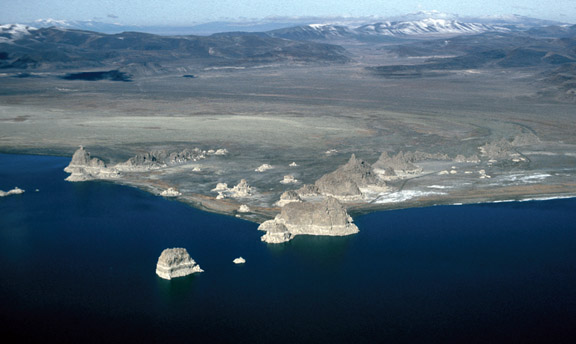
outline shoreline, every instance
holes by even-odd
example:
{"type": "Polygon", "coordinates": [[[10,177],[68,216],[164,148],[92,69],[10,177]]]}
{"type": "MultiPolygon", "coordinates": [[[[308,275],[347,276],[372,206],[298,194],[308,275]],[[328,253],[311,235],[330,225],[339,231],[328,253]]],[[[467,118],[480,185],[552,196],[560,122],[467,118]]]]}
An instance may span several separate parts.
{"type": "MultiPolygon", "coordinates": [[[[503,193],[501,189],[495,189],[501,192],[490,192],[486,190],[476,193],[458,192],[457,188],[455,194],[435,194],[422,197],[384,203],[345,203],[344,205],[352,217],[360,216],[380,211],[384,211],[439,206],[484,204],[541,201],[576,198],[576,183],[572,185],[559,185],[533,184],[529,187],[537,188],[539,192],[526,192],[526,190],[515,190],[518,192],[503,193]]],[[[225,199],[221,200],[202,194],[188,193],[188,194],[176,197],[165,197],[164,198],[180,202],[199,210],[222,215],[230,216],[259,224],[274,217],[282,209],[279,207],[250,207],[251,210],[249,214],[238,212],[238,205],[235,200],[225,199]]],[[[160,186],[149,183],[132,181],[128,179],[95,179],[89,181],[103,182],[132,187],[159,197],[164,197],[159,195],[160,186]]],[[[31,154],[0,151],[0,155],[51,157],[71,159],[63,155],[39,154],[31,154]]],[[[522,189],[524,185],[517,188],[522,189]]]]}

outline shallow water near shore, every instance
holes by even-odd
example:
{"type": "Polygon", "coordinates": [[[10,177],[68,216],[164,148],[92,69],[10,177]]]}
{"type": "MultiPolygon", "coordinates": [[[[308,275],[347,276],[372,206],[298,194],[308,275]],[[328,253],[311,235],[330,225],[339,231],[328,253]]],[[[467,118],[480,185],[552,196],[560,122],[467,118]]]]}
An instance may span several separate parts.
{"type": "Polygon", "coordinates": [[[5,191],[17,186],[27,192],[0,198],[0,325],[5,334],[32,341],[99,342],[188,340],[198,342],[292,343],[297,342],[467,342],[573,342],[576,338],[576,199],[433,207],[377,212],[354,219],[361,233],[346,237],[298,237],[283,245],[262,244],[256,223],[209,213],[132,188],[104,182],[65,183],[67,158],[0,154],[0,189],[5,191]],[[184,246],[206,272],[168,281],[155,276],[155,265],[163,248],[184,246]],[[247,264],[235,265],[231,261],[242,255],[247,264]]]}

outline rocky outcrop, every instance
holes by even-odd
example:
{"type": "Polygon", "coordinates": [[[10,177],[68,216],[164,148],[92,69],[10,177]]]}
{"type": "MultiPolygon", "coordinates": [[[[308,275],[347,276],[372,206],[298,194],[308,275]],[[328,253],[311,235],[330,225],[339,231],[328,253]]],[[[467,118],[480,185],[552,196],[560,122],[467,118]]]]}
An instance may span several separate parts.
{"type": "Polygon", "coordinates": [[[390,156],[387,152],[383,152],[373,166],[375,171],[384,176],[389,177],[397,177],[401,178],[421,174],[423,169],[412,163],[416,160],[416,155],[410,152],[408,153],[400,152],[392,156],[390,156]]]}
{"type": "Polygon", "coordinates": [[[286,226],[282,223],[275,220],[270,220],[261,224],[257,229],[267,232],[261,237],[261,241],[273,244],[281,243],[286,242],[292,239],[293,235],[289,232],[286,226]]]}
{"type": "Polygon", "coordinates": [[[251,210],[246,204],[242,204],[238,209],[237,211],[240,213],[247,213],[251,212],[251,210]]]}
{"type": "Polygon", "coordinates": [[[513,162],[524,162],[527,160],[522,155],[515,150],[515,144],[512,143],[515,141],[517,145],[524,145],[524,143],[530,142],[535,143],[539,139],[529,137],[529,135],[522,135],[520,136],[516,136],[512,142],[504,138],[497,141],[489,142],[482,146],[478,147],[480,151],[482,156],[489,159],[489,162],[495,162],[501,160],[509,160],[513,162]]]}
{"type": "Polygon", "coordinates": [[[252,188],[250,187],[245,179],[241,179],[240,183],[235,186],[230,190],[231,196],[231,197],[238,198],[243,198],[248,197],[252,195],[252,188]]]}
{"type": "Polygon", "coordinates": [[[465,155],[458,154],[453,160],[454,162],[461,163],[479,163],[480,161],[480,160],[477,155],[473,155],[469,157],[463,156],[465,155]]]}
{"type": "Polygon", "coordinates": [[[263,164],[254,170],[257,172],[264,172],[268,170],[273,169],[273,166],[272,166],[268,164],[263,164]]]}
{"type": "Polygon", "coordinates": [[[353,234],[358,232],[358,228],[352,223],[352,219],[348,214],[346,210],[338,200],[332,197],[329,197],[320,202],[295,202],[287,204],[283,207],[281,213],[272,220],[267,221],[261,224],[258,229],[268,232],[260,240],[270,243],[286,242],[296,235],[314,235],[341,236],[353,234]]]}
{"type": "Polygon", "coordinates": [[[286,175],[282,178],[284,179],[280,181],[280,183],[285,184],[293,184],[298,183],[298,180],[292,175],[286,175]]]}
{"type": "Polygon", "coordinates": [[[297,192],[292,190],[288,190],[290,191],[285,191],[281,196],[279,201],[275,202],[277,206],[282,207],[287,204],[289,203],[296,202],[302,202],[302,200],[297,192]]]}
{"type": "Polygon", "coordinates": [[[243,264],[247,261],[242,257],[237,257],[239,258],[235,258],[233,261],[234,264],[243,264]]]}
{"type": "Polygon", "coordinates": [[[217,183],[216,187],[211,190],[212,191],[217,191],[215,192],[222,191],[227,191],[229,189],[227,183],[217,183]]]}
{"type": "Polygon", "coordinates": [[[164,197],[177,197],[182,195],[182,193],[175,189],[171,187],[161,192],[160,195],[164,197]]]}
{"type": "Polygon", "coordinates": [[[160,277],[169,280],[173,278],[186,276],[198,272],[203,272],[199,265],[192,259],[186,249],[182,248],[173,248],[169,249],[165,249],[161,254],[158,260],[156,271],[156,274],[160,277]]]}
{"type": "Polygon", "coordinates": [[[296,191],[297,194],[301,197],[310,197],[319,195],[319,189],[316,185],[310,184],[305,184],[297,190],[296,191]]]}
{"type": "Polygon", "coordinates": [[[362,193],[361,188],[372,187],[384,187],[385,184],[374,172],[370,164],[360,159],[357,159],[353,153],[347,164],[341,166],[336,170],[323,176],[314,183],[321,195],[337,197],[342,200],[354,199],[358,199],[362,198],[362,193]]]}
{"type": "Polygon", "coordinates": [[[231,188],[228,187],[227,183],[219,183],[211,190],[218,193],[217,199],[221,199],[229,197],[238,198],[244,198],[252,196],[252,191],[253,193],[252,187],[250,187],[245,179],[242,179],[237,185],[231,188]]]}
{"type": "Polygon", "coordinates": [[[197,148],[187,149],[177,152],[170,152],[166,150],[155,150],[148,152],[138,154],[124,162],[116,165],[116,168],[123,171],[146,171],[193,161],[197,161],[206,158],[207,152],[197,148]]]}
{"type": "Polygon", "coordinates": [[[114,179],[119,177],[117,170],[113,168],[107,168],[106,164],[101,160],[97,158],[91,158],[90,153],[83,148],[81,145],[74,153],[70,163],[64,170],[66,172],[72,174],[65,180],[74,182],[79,181],[84,181],[98,179],[114,179]]]}
{"type": "Polygon", "coordinates": [[[21,194],[25,192],[26,191],[17,187],[16,187],[11,190],[8,191],[4,191],[0,190],[0,197],[3,197],[11,195],[21,194]]]}
{"type": "Polygon", "coordinates": [[[522,132],[514,137],[512,141],[511,140],[511,145],[516,147],[532,145],[538,144],[542,143],[538,136],[531,132],[522,132]]]}
{"type": "Polygon", "coordinates": [[[219,149],[215,150],[208,150],[207,153],[209,155],[225,156],[229,154],[229,153],[227,149],[219,149]]]}
{"type": "Polygon", "coordinates": [[[484,145],[479,147],[482,156],[487,158],[496,160],[501,159],[508,159],[513,152],[513,148],[509,141],[504,138],[498,141],[489,142],[484,145]]]}

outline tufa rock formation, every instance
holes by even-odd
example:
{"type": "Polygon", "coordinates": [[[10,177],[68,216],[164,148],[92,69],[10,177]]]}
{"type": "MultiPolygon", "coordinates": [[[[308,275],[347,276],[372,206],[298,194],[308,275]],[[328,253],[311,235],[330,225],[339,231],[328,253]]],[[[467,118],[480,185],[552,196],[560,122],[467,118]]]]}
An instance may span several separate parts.
{"type": "Polygon", "coordinates": [[[185,163],[191,161],[197,161],[206,158],[206,152],[198,148],[194,148],[192,149],[185,149],[179,152],[169,152],[166,150],[155,150],[148,152],[138,154],[123,163],[116,165],[116,168],[128,171],[144,171],[161,168],[167,166],[185,163]]]}
{"type": "Polygon", "coordinates": [[[264,172],[268,170],[273,169],[273,166],[272,166],[268,164],[263,164],[254,170],[257,172],[264,172]]]}
{"type": "Polygon", "coordinates": [[[480,160],[477,155],[473,155],[469,157],[465,157],[464,155],[458,154],[453,160],[454,162],[461,163],[479,163],[480,161],[480,160]]]}
{"type": "Polygon", "coordinates": [[[228,187],[227,183],[218,183],[211,191],[219,193],[216,199],[223,199],[228,197],[239,198],[244,198],[252,196],[252,187],[250,187],[245,179],[241,179],[241,181],[235,186],[231,188],[228,187]]]}
{"type": "Polygon", "coordinates": [[[165,249],[161,254],[158,260],[156,271],[156,274],[160,277],[169,280],[173,278],[186,276],[198,272],[203,272],[199,265],[192,259],[186,249],[182,248],[173,248],[169,249],[165,249]]]}
{"type": "Polygon", "coordinates": [[[97,158],[91,158],[90,153],[85,150],[83,146],[80,146],[74,153],[70,163],[64,170],[66,172],[72,174],[65,180],[74,182],[79,181],[84,181],[96,179],[111,179],[119,177],[118,172],[114,169],[107,168],[104,162],[97,158]]]}
{"type": "Polygon", "coordinates": [[[301,197],[310,197],[319,195],[319,189],[316,185],[310,184],[305,184],[297,190],[296,191],[297,194],[301,197]]]}
{"type": "Polygon", "coordinates": [[[281,196],[279,201],[275,204],[280,207],[281,207],[289,203],[296,202],[302,202],[302,200],[297,192],[292,190],[288,190],[290,191],[285,191],[281,196]]]}
{"type": "Polygon", "coordinates": [[[246,204],[242,204],[242,206],[241,204],[237,211],[240,213],[247,213],[251,212],[251,210],[246,204]]]}
{"type": "Polygon", "coordinates": [[[282,209],[281,213],[272,220],[267,221],[261,224],[258,229],[267,232],[260,240],[270,243],[276,243],[288,241],[295,235],[316,235],[341,236],[353,234],[358,232],[358,228],[352,223],[352,219],[348,214],[346,210],[338,200],[332,197],[328,197],[321,202],[294,202],[286,204],[282,209]]]}
{"type": "Polygon", "coordinates": [[[286,226],[282,223],[278,222],[275,220],[270,220],[261,224],[257,229],[267,232],[261,237],[261,241],[274,244],[286,242],[292,239],[293,235],[289,232],[286,226]]]}
{"type": "Polygon", "coordinates": [[[536,136],[530,133],[523,133],[518,135],[511,141],[503,138],[498,141],[489,142],[482,146],[478,147],[482,156],[494,161],[503,160],[510,160],[514,162],[524,162],[527,160],[514,148],[518,146],[536,144],[541,141],[536,136]]]}
{"type": "Polygon", "coordinates": [[[21,194],[25,192],[26,191],[17,187],[13,188],[15,189],[10,190],[5,192],[5,191],[0,190],[0,197],[3,197],[11,195],[21,194]]]}
{"type": "Polygon", "coordinates": [[[175,189],[171,187],[161,192],[160,195],[164,197],[177,197],[182,195],[182,193],[175,189]]]}
{"type": "Polygon", "coordinates": [[[243,264],[247,261],[244,258],[240,257],[236,258],[233,261],[234,264],[243,264]]]}
{"type": "MultiPolygon", "coordinates": [[[[391,157],[387,152],[383,152],[373,166],[377,172],[387,177],[405,177],[422,173],[422,169],[412,163],[416,160],[417,154],[411,152],[405,153],[402,151],[391,157]]],[[[423,155],[422,153],[417,155],[423,155]]]]}
{"type": "Polygon", "coordinates": [[[238,198],[243,198],[248,197],[252,195],[252,188],[250,187],[245,179],[241,179],[240,183],[230,189],[231,197],[238,198]]]}
{"type": "Polygon", "coordinates": [[[371,165],[364,161],[356,158],[353,153],[348,162],[340,167],[336,170],[323,176],[314,183],[319,192],[323,195],[336,197],[343,200],[350,199],[357,199],[363,197],[360,188],[373,187],[384,187],[385,183],[379,179],[372,169],[371,165]]]}
{"type": "Polygon", "coordinates": [[[282,184],[293,184],[298,183],[298,180],[292,175],[286,175],[282,178],[284,179],[279,182],[282,184]]]}

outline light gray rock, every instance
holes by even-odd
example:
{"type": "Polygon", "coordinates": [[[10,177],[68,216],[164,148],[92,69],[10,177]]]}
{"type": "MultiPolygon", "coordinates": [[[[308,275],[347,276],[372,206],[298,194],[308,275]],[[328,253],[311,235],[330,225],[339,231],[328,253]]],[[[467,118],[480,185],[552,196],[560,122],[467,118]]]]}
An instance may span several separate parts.
{"type": "MultiPolygon", "coordinates": [[[[489,142],[482,146],[478,147],[480,151],[482,156],[491,160],[498,161],[507,160],[511,160],[515,162],[521,162],[526,160],[520,153],[516,151],[513,143],[504,138],[501,139],[497,141],[489,142]]],[[[523,145],[527,142],[532,142],[530,137],[527,136],[526,138],[523,137],[517,138],[517,145],[523,145]]]]}
{"type": "Polygon", "coordinates": [[[251,212],[251,209],[245,204],[243,204],[238,208],[238,212],[241,213],[247,213],[251,212]]]}
{"type": "Polygon", "coordinates": [[[402,151],[392,156],[391,156],[386,152],[382,153],[379,158],[373,165],[374,169],[387,176],[393,176],[404,177],[412,175],[416,175],[422,173],[422,169],[412,163],[416,160],[416,155],[411,153],[404,153],[402,151]]]}
{"type": "Polygon", "coordinates": [[[343,205],[336,199],[332,197],[329,197],[320,202],[296,202],[287,204],[283,207],[281,212],[275,219],[267,221],[261,224],[258,229],[268,232],[260,240],[270,243],[276,243],[288,241],[295,235],[314,235],[341,236],[353,234],[358,232],[357,226],[352,223],[352,219],[348,214],[343,205]]]}
{"type": "Polygon", "coordinates": [[[211,191],[219,193],[216,199],[223,199],[228,197],[237,198],[245,198],[249,197],[253,195],[253,188],[249,186],[249,185],[245,179],[241,179],[241,181],[235,186],[231,188],[228,187],[227,183],[218,183],[211,191]]]}
{"type": "Polygon", "coordinates": [[[177,197],[182,195],[183,194],[176,189],[171,187],[167,189],[162,191],[160,194],[161,196],[166,197],[177,197]]]}
{"type": "Polygon", "coordinates": [[[233,261],[234,264],[243,264],[247,261],[242,257],[237,257],[239,258],[235,258],[233,261]]]}
{"type": "Polygon", "coordinates": [[[91,158],[90,153],[83,148],[81,145],[74,153],[70,163],[64,170],[66,172],[72,174],[65,179],[68,181],[84,181],[98,179],[114,179],[119,177],[118,172],[112,168],[107,168],[106,164],[101,160],[97,158],[91,158]]]}
{"type": "Polygon", "coordinates": [[[297,190],[296,191],[297,194],[301,197],[308,197],[315,196],[319,195],[319,190],[317,186],[312,184],[305,184],[297,190]]]}
{"type": "Polygon", "coordinates": [[[263,164],[254,170],[257,172],[264,172],[268,170],[273,169],[274,167],[270,165],[265,163],[266,164],[263,164]]]}
{"type": "Polygon", "coordinates": [[[223,156],[224,156],[229,154],[228,150],[224,148],[225,149],[217,149],[214,153],[214,155],[223,156]]]}
{"type": "Polygon", "coordinates": [[[199,265],[192,259],[185,248],[172,248],[170,249],[165,249],[161,254],[158,260],[156,271],[156,274],[160,277],[169,280],[173,278],[186,276],[198,272],[203,272],[199,265]]]}
{"type": "Polygon", "coordinates": [[[26,191],[17,187],[16,187],[11,190],[5,192],[5,191],[0,190],[0,197],[3,197],[11,195],[21,194],[25,192],[26,191]]]}
{"type": "Polygon", "coordinates": [[[90,153],[85,150],[83,146],[80,146],[75,152],[71,160],[70,165],[74,166],[97,167],[106,167],[105,163],[101,160],[97,158],[91,158],[90,153]]]}
{"type": "Polygon", "coordinates": [[[282,178],[284,179],[280,181],[280,183],[285,184],[293,184],[298,183],[298,180],[292,175],[286,175],[282,178]]]}
{"type": "Polygon", "coordinates": [[[292,239],[293,235],[289,232],[287,228],[283,223],[277,222],[274,220],[270,220],[261,224],[257,229],[267,232],[261,237],[261,241],[274,244],[286,242],[292,239]]]}
{"type": "Polygon", "coordinates": [[[285,191],[281,196],[280,199],[276,204],[276,205],[281,207],[289,203],[296,202],[302,202],[302,200],[297,192],[293,190],[287,190],[289,191],[285,191]]]}
{"type": "Polygon", "coordinates": [[[252,195],[252,188],[250,187],[245,179],[241,179],[240,183],[238,184],[232,188],[230,190],[231,197],[238,198],[243,198],[248,197],[252,195]]]}
{"type": "Polygon", "coordinates": [[[146,171],[160,168],[168,166],[176,165],[192,161],[197,161],[206,158],[207,153],[198,148],[191,149],[187,149],[177,152],[170,152],[166,150],[153,150],[149,152],[140,153],[129,159],[126,162],[115,165],[117,169],[128,171],[146,171]]]}
{"type": "Polygon", "coordinates": [[[322,195],[337,197],[341,199],[354,198],[359,198],[363,196],[360,188],[372,186],[384,187],[385,183],[375,174],[370,164],[360,159],[357,159],[353,153],[347,164],[341,166],[336,170],[323,176],[314,183],[322,195]]]}

